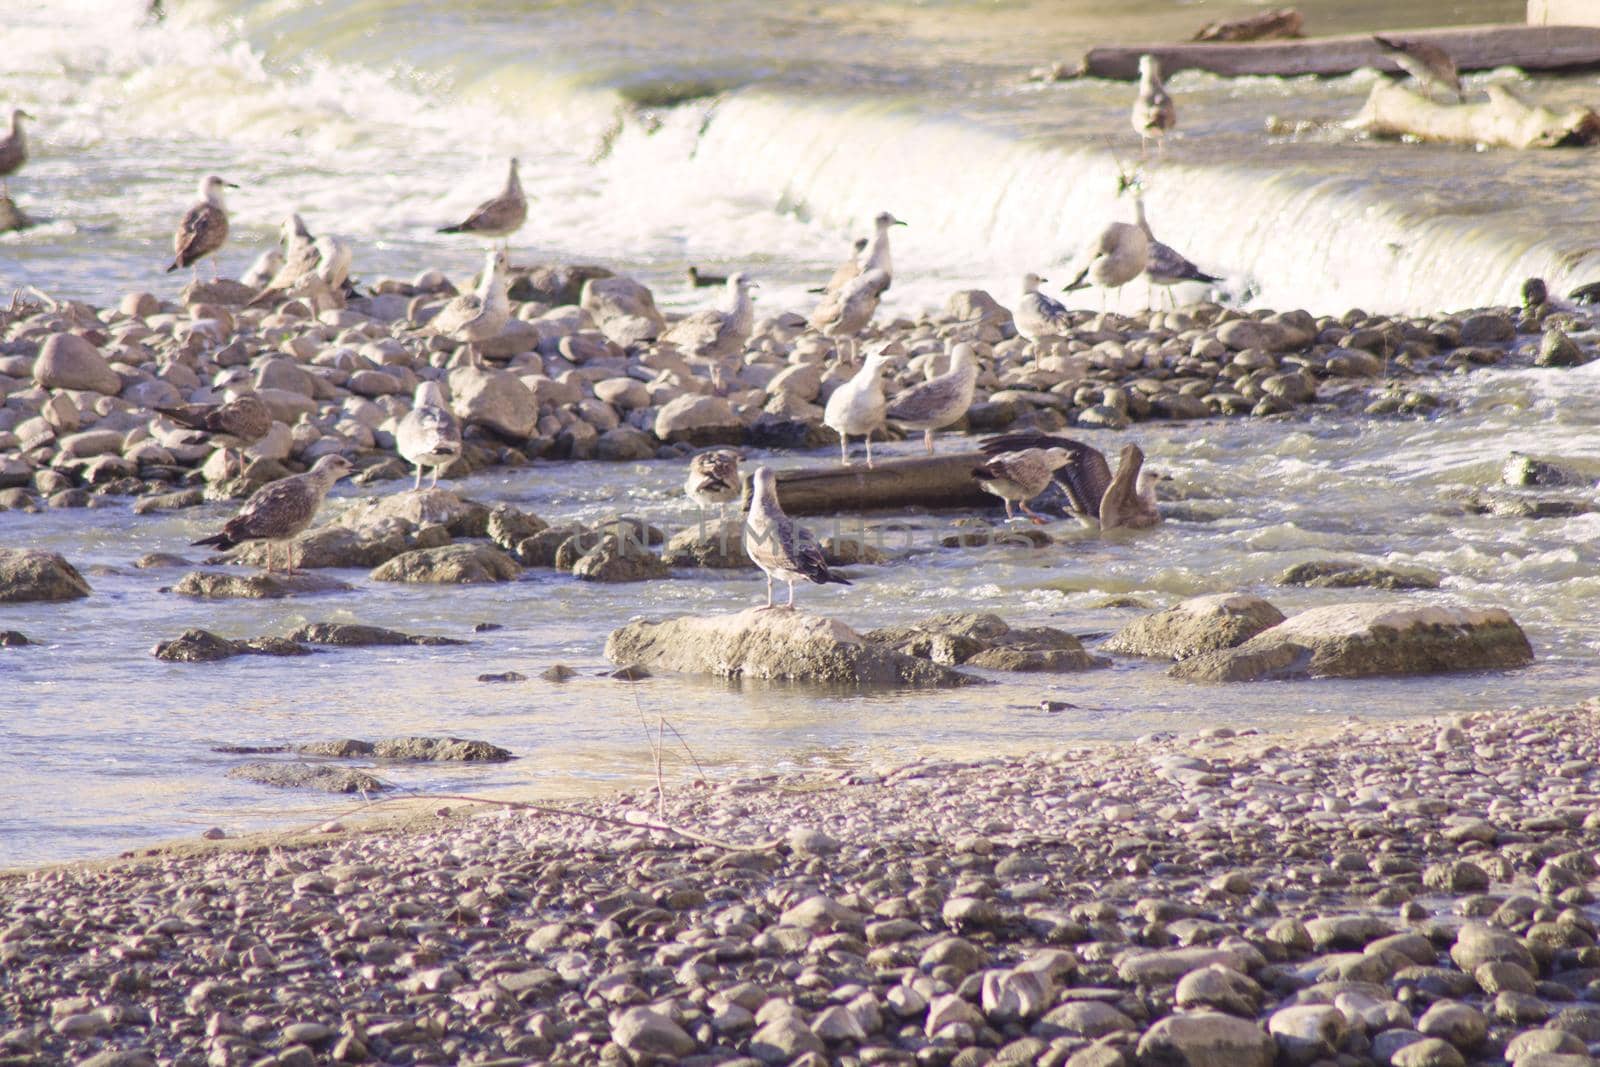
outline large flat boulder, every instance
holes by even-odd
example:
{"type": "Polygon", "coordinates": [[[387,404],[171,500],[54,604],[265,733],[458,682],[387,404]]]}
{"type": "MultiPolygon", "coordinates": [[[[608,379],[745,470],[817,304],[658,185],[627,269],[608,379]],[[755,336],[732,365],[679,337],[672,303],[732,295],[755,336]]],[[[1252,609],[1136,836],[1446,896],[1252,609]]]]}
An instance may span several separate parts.
{"type": "Polygon", "coordinates": [[[91,588],[81,574],[59,554],[35,549],[0,549],[0,603],[11,603],[41,601],[62,601],[90,596],[91,588]]]}
{"type": "Polygon", "coordinates": [[[449,389],[455,415],[465,423],[481,425],[501,435],[515,439],[525,439],[535,434],[539,417],[539,404],[534,395],[517,375],[507,371],[469,366],[453,369],[449,376],[449,389]]]}
{"type": "Polygon", "coordinates": [[[121,392],[123,382],[94,345],[80,335],[56,332],[45,341],[33,369],[34,382],[42,388],[90,391],[113,396],[121,392]]]}
{"type": "MultiPolygon", "coordinates": [[[[397,530],[372,527],[359,530],[341,525],[328,525],[301,533],[291,542],[295,566],[311,569],[328,568],[373,568],[408,550],[405,539],[397,530]]],[[[281,563],[284,556],[284,550],[263,540],[243,544],[225,553],[207,559],[207,564],[232,563],[263,567],[269,562],[269,548],[274,559],[281,563]]]]}
{"type": "Polygon", "coordinates": [[[369,574],[373,580],[416,583],[472,584],[513,580],[521,573],[521,568],[509,555],[491,545],[480,543],[467,543],[427,549],[419,549],[404,553],[376,568],[369,574]]]}
{"type": "Polygon", "coordinates": [[[1111,660],[1090,654],[1075,635],[1050,627],[1015,628],[993,613],[955,613],[940,614],[912,624],[877,629],[866,634],[867,640],[905,654],[947,665],[963,664],[975,668],[1013,672],[1071,672],[1109,666],[1111,660]]]}
{"type": "Polygon", "coordinates": [[[1232,649],[1203,653],[1177,663],[1169,672],[1172,676],[1197,681],[1245,681],[1292,677],[1355,677],[1429,674],[1456,671],[1522,668],[1533,661],[1533,652],[1525,634],[1505,610],[1443,605],[1412,606],[1378,602],[1328,605],[1298,614],[1232,649]]]}
{"type": "Polygon", "coordinates": [[[298,573],[290,575],[280,573],[244,575],[212,571],[195,571],[186,575],[168,591],[181,595],[212,599],[236,598],[245,599],[270,599],[350,591],[354,588],[346,583],[326,576],[298,573]]]}
{"type": "Polygon", "coordinates": [[[803,612],[752,608],[732,615],[678,617],[658,622],[636,621],[611,632],[604,654],[614,663],[691,674],[707,674],[725,678],[802,683],[845,688],[871,686],[939,687],[965,684],[973,679],[944,666],[873,643],[840,621],[803,612]]]}
{"type": "Polygon", "coordinates": [[[492,536],[489,527],[491,509],[480,503],[464,498],[449,490],[434,488],[392,493],[357,503],[339,516],[337,523],[366,533],[389,528],[398,522],[401,529],[410,530],[426,526],[443,526],[454,536],[492,536]]]}
{"type": "Polygon", "coordinates": [[[1184,660],[1201,653],[1236,647],[1266,630],[1283,622],[1286,616],[1263,598],[1245,594],[1215,594],[1185,600],[1165,610],[1134,621],[1113,635],[1104,646],[1106,651],[1121,654],[1167,659],[1184,660]]]}

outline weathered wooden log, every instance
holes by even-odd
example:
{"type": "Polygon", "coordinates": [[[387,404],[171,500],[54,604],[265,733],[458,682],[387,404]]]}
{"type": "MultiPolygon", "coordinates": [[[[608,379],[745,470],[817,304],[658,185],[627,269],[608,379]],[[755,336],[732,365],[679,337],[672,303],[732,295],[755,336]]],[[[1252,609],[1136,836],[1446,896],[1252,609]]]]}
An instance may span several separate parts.
{"type": "Polygon", "coordinates": [[[1441,104],[1412,92],[1402,83],[1384,82],[1375,84],[1361,112],[1346,125],[1379,136],[1409,136],[1431,142],[1495,146],[1521,149],[1593,144],[1600,139],[1600,117],[1590,108],[1576,107],[1561,113],[1542,107],[1528,105],[1502,86],[1489,86],[1487,101],[1461,104],[1441,104]]]}
{"type": "MultiPolygon", "coordinates": [[[[985,508],[999,503],[997,498],[982,491],[970,473],[988,458],[977,452],[877,460],[870,471],[860,460],[850,467],[837,466],[780,471],[776,478],[779,501],[785,512],[791,515],[812,515],[914,508],[945,509],[985,508]]],[[[745,497],[748,501],[750,473],[745,472],[745,497]]]]}
{"type": "MultiPolygon", "coordinates": [[[[1086,54],[1079,68],[1079,75],[1125,80],[1137,79],[1139,56],[1147,54],[1157,57],[1165,74],[1192,68],[1229,76],[1252,75],[1263,76],[1342,75],[1363,67],[1395,72],[1401,69],[1368,34],[1250,43],[1224,44],[1195,42],[1095,47],[1086,54]]],[[[1600,28],[1561,26],[1487,25],[1403,31],[1403,37],[1433,43],[1453,55],[1460,70],[1477,70],[1509,65],[1528,70],[1574,69],[1600,67],[1600,28]]]]}

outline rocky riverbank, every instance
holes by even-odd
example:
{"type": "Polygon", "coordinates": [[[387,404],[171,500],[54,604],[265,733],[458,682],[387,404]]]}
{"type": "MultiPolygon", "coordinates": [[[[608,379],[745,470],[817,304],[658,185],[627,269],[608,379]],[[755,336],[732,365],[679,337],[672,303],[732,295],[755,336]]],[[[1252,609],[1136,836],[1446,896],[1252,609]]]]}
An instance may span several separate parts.
{"type": "Polygon", "coordinates": [[[1183,737],[968,762],[926,760],[826,779],[764,778],[701,788],[669,784],[666,816],[701,841],[648,831],[654,799],[620,797],[568,816],[474,808],[420,829],[295,840],[267,838],[217,851],[153,853],[127,863],[49,869],[0,883],[0,1052],[7,1064],[621,1063],[1070,1064],[1074,1067],[1299,1067],[1326,1065],[1585,1067],[1600,1038],[1600,956],[1592,910],[1600,836],[1600,703],[1582,707],[1331,728],[1311,735],[1239,737],[1222,727],[1183,737]]]}
{"type": "MultiPolygon", "coordinates": [[[[801,315],[775,312],[757,320],[741,354],[720,361],[667,341],[671,323],[644,286],[600,267],[518,269],[510,289],[515,314],[499,337],[478,344],[486,366],[471,365],[454,341],[427,333],[427,322],[459,288],[438,271],[376,282],[363,296],[316,289],[264,306],[249,306],[256,290],[232,281],[193,284],[176,304],[135,292],[109,308],[68,301],[15,302],[0,315],[0,509],[86,506],[105,496],[158,496],[180,487],[209,486],[215,495],[238,496],[333,452],[345,455],[359,468],[358,481],[405,477],[410,472],[394,453],[394,431],[419,381],[439,380],[466,429],[468,447],[444,476],[541,459],[631,460],[678,456],[709,443],[805,449],[837,440],[821,424],[823,401],[854,369],[837,363],[835,341],[807,329],[801,315]],[[212,403],[243,392],[259,396],[274,417],[270,432],[244,450],[250,465],[242,473],[207,441],[156,410],[182,403],[212,403]]],[[[1032,342],[1018,335],[1010,310],[983,291],[952,293],[943,309],[914,318],[885,316],[860,338],[891,355],[891,393],[934,372],[955,340],[973,343],[981,366],[975,405],[957,429],[986,433],[1010,428],[1125,427],[1135,420],[1277,415],[1310,408],[1393,414],[1434,412],[1442,403],[1428,378],[1498,364],[1574,366],[1596,356],[1587,320],[1544,303],[1426,318],[1242,311],[1208,303],[1126,316],[1075,312],[1067,335],[1032,342]]]]}

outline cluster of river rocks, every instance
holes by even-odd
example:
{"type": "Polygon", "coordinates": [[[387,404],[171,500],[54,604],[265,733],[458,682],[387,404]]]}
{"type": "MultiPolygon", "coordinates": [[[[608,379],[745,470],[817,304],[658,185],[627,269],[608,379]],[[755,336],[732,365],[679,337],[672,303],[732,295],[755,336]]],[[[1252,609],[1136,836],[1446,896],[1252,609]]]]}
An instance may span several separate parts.
{"type": "Polygon", "coordinates": [[[823,779],[763,778],[694,789],[668,778],[665,818],[698,838],[648,829],[658,810],[651,795],[570,807],[568,815],[469,806],[409,830],[258,839],[225,849],[154,850],[123,863],[42,870],[0,883],[0,1055],[8,1065],[481,1064],[867,1065],[1106,1067],[1591,1067],[1600,1044],[1600,945],[1592,909],[1600,873],[1600,705],[1338,728],[1300,737],[1237,736],[1220,726],[1191,736],[964,762],[928,759],[823,779]]]}
{"type": "MultiPolygon", "coordinates": [[[[659,339],[669,324],[646,287],[596,267],[519,269],[510,290],[516,313],[500,336],[477,346],[487,364],[471,366],[454,343],[422,329],[457,288],[436,270],[409,282],[382,280],[361,297],[327,293],[251,308],[252,288],[230,281],[192,284],[176,305],[139,292],[106,309],[70,301],[0,308],[0,507],[83,506],[100,494],[150,494],[203,483],[234,497],[332,453],[344,454],[368,481],[409,473],[393,452],[393,432],[420,380],[439,379],[467,429],[468,449],[445,476],[538,458],[631,460],[680,454],[710,444],[814,448],[835,439],[820,423],[825,396],[854,369],[837,365],[833,340],[807,330],[800,315],[778,314],[759,319],[742,358],[720,369],[659,339]],[[244,390],[260,396],[276,419],[270,433],[247,450],[254,462],[242,478],[206,443],[155,410],[184,402],[210,402],[244,390]]],[[[982,433],[1016,427],[1122,427],[1137,419],[1280,414],[1308,404],[1337,404],[1374,413],[1431,412],[1441,401],[1417,383],[1428,374],[1518,360],[1562,367],[1594,358],[1593,343],[1571,338],[1585,323],[1546,305],[1428,318],[1237,311],[1208,303],[1123,317],[1079,312],[1068,336],[1032,343],[1017,335],[1010,312],[981,290],[954,293],[941,312],[869,326],[864,341],[888,346],[899,386],[921,380],[953,340],[972,341],[982,361],[976,402],[961,428],[982,433]]]]}

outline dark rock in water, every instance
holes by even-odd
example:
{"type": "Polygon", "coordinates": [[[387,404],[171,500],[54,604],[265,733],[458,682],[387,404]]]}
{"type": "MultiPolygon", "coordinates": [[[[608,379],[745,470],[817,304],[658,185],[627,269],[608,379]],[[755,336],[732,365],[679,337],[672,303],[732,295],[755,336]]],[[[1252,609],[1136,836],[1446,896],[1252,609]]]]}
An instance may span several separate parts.
{"type": "Polygon", "coordinates": [[[370,742],[353,739],[340,739],[338,740],[305,743],[295,746],[294,751],[299,754],[319,756],[331,758],[362,758],[372,756],[376,747],[370,742]]]}
{"type": "Polygon", "coordinates": [[[187,566],[191,566],[192,562],[176,554],[161,552],[147,553],[134,562],[134,567],[141,569],[146,569],[187,566]]]}
{"type": "Polygon", "coordinates": [[[1047,671],[1058,672],[1086,670],[1109,665],[1110,660],[1087,653],[1076,636],[1050,627],[1013,628],[997,615],[986,613],[948,613],[908,625],[879,629],[863,635],[870,642],[944,665],[962,664],[987,670],[1027,672],[1047,671]]]}
{"type": "Polygon", "coordinates": [[[629,681],[640,681],[652,677],[651,673],[645,668],[636,664],[627,664],[608,672],[604,672],[603,676],[616,680],[629,681]]]}
{"type": "Polygon", "coordinates": [[[477,676],[477,681],[481,683],[510,683],[526,681],[528,677],[516,671],[506,671],[499,673],[485,673],[477,676]]]}
{"type": "Polygon", "coordinates": [[[211,747],[210,751],[221,754],[249,755],[276,754],[286,753],[291,750],[286,746],[217,745],[211,747]]]}
{"type": "Polygon", "coordinates": [[[441,636],[413,635],[380,627],[360,624],[316,623],[298,629],[289,636],[292,641],[347,647],[412,645],[423,646],[454,646],[468,643],[460,640],[441,636]]]}
{"type": "Polygon", "coordinates": [[[406,737],[380,740],[373,747],[373,756],[380,759],[437,762],[503,762],[514,758],[511,752],[487,742],[450,737],[406,737]]]}
{"type": "Polygon", "coordinates": [[[1236,648],[1204,653],[1177,663],[1168,674],[1196,681],[1242,681],[1301,676],[1320,677],[1358,677],[1425,674],[1467,670],[1499,670],[1525,667],[1533,661],[1532,649],[1523,631],[1505,610],[1432,605],[1424,607],[1375,603],[1329,605],[1304,612],[1266,630],[1236,648]]]}
{"type": "Polygon", "coordinates": [[[336,794],[373,793],[385,791],[391,787],[370,774],[348,768],[268,761],[257,761],[232,768],[227,773],[227,777],[280,788],[307,789],[336,794]]]}
{"type": "Polygon", "coordinates": [[[1185,600],[1168,609],[1134,621],[1115,634],[1104,647],[1109,652],[1154,658],[1183,660],[1198,654],[1238,646],[1264,631],[1283,622],[1286,616],[1264,599],[1246,594],[1216,594],[1185,600]]]}
{"type": "MultiPolygon", "coordinates": [[[[370,568],[378,566],[407,551],[409,547],[400,529],[372,527],[354,529],[341,525],[327,525],[303,532],[291,542],[296,567],[311,569],[338,568],[370,568]]],[[[250,542],[207,560],[208,564],[231,563],[262,567],[268,563],[268,542],[250,542]]],[[[282,565],[285,549],[274,544],[271,548],[274,559],[282,565]]]]}
{"type": "Polygon", "coordinates": [[[1510,315],[1500,312],[1485,312],[1467,317],[1461,324],[1459,338],[1459,345],[1475,345],[1505,343],[1514,340],[1516,335],[1515,326],[1510,315]]]}
{"type": "MultiPolygon", "coordinates": [[[[517,562],[527,567],[555,567],[562,547],[575,538],[582,536],[585,532],[583,528],[576,526],[561,526],[547,529],[518,543],[514,553],[517,562]]],[[[573,556],[574,563],[581,552],[573,556]]]]}
{"type": "Polygon", "coordinates": [[[270,574],[240,575],[210,571],[196,571],[184,576],[177,585],[166,590],[181,595],[208,598],[271,599],[352,591],[353,587],[344,582],[320,575],[306,574],[270,574]]]}
{"type": "Polygon", "coordinates": [[[13,648],[36,644],[19,631],[11,630],[0,631],[0,648],[13,648]]]}
{"type": "Polygon", "coordinates": [[[174,640],[158,643],[153,650],[154,657],[165,661],[194,663],[219,661],[241,655],[297,656],[313,654],[313,650],[283,638],[262,638],[247,640],[231,640],[202,629],[190,629],[174,640]]]}
{"type": "Polygon", "coordinates": [[[744,444],[754,448],[780,450],[811,450],[837,443],[837,435],[819,424],[797,419],[788,418],[763,412],[744,432],[744,444]]]}
{"type": "Polygon", "coordinates": [[[372,580],[417,583],[471,584],[508,581],[516,578],[522,569],[511,557],[495,547],[485,544],[453,544],[445,547],[415,550],[400,555],[373,570],[370,575],[372,580]]]}
{"type": "Polygon", "coordinates": [[[1528,277],[1523,283],[1521,289],[1522,303],[1524,308],[1532,309],[1544,304],[1548,301],[1548,289],[1544,279],[1536,277],[1528,277]]]}
{"type": "Polygon", "coordinates": [[[1570,291],[1569,298],[1579,305],[1586,306],[1600,303],[1600,282],[1591,282],[1577,287],[1570,291]]]}
{"type": "Polygon", "coordinates": [[[504,625],[492,622],[480,622],[474,625],[473,629],[475,633],[483,633],[496,631],[504,629],[504,625]]]}
{"type": "Polygon", "coordinates": [[[1488,491],[1473,493],[1462,505],[1471,514],[1489,514],[1513,518],[1565,518],[1588,513],[1594,510],[1595,504],[1585,496],[1560,496],[1488,491]]]}
{"type": "Polygon", "coordinates": [[[191,488],[141,497],[133,505],[134,514],[143,515],[158,511],[185,509],[198,506],[204,502],[204,491],[198,488],[191,488]]]}
{"type": "Polygon", "coordinates": [[[21,231],[36,225],[35,221],[24,214],[12,199],[8,196],[0,196],[0,233],[21,231]]]}
{"type": "Polygon", "coordinates": [[[522,512],[508,505],[500,504],[491,508],[485,523],[485,535],[497,546],[512,553],[521,541],[534,536],[549,528],[549,524],[536,516],[522,512]]]}
{"type": "Polygon", "coordinates": [[[550,682],[564,682],[576,676],[577,672],[562,664],[555,664],[541,672],[540,679],[550,682]]]}
{"type": "Polygon", "coordinates": [[[993,525],[980,520],[965,526],[957,533],[940,537],[940,547],[951,548],[987,547],[991,545],[1038,548],[1053,544],[1054,540],[1048,532],[1036,526],[1023,526],[1008,524],[993,525]]]}
{"type": "Polygon", "coordinates": [[[1584,365],[1595,358],[1593,351],[1586,351],[1558,327],[1551,326],[1544,333],[1541,341],[1539,353],[1534,362],[1536,366],[1568,368],[1584,365]]]}
{"type": "Polygon", "coordinates": [[[57,553],[38,550],[0,548],[0,603],[63,601],[90,596],[91,588],[78,570],[57,553]]]}
{"type": "Polygon", "coordinates": [[[1551,488],[1589,486],[1595,480],[1571,466],[1513,451],[1503,466],[1501,477],[1504,484],[1516,488],[1539,487],[1551,488]]]}
{"type": "Polygon", "coordinates": [[[639,545],[633,538],[606,536],[592,549],[574,563],[572,573],[578,580],[611,583],[635,582],[665,578],[670,572],[668,565],[658,556],[639,545]]]}
{"type": "Polygon", "coordinates": [[[1437,575],[1421,568],[1398,568],[1368,565],[1353,561],[1311,561],[1295,565],[1276,576],[1275,583],[1282,586],[1294,585],[1321,588],[1367,587],[1394,590],[1439,589],[1440,581],[1437,575]]]}
{"type": "Polygon", "coordinates": [[[823,538],[820,544],[827,564],[831,567],[844,567],[858,565],[877,565],[886,562],[888,556],[878,548],[865,540],[865,530],[853,534],[847,533],[823,538]]]}

